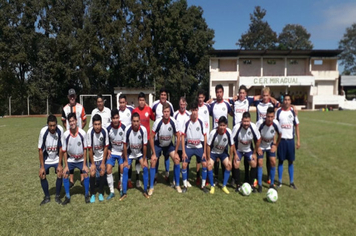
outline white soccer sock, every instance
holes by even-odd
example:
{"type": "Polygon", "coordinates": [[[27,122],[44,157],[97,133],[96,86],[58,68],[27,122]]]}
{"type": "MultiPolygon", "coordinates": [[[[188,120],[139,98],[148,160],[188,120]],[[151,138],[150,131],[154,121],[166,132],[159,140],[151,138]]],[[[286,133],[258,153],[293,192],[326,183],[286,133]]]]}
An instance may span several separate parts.
{"type": "Polygon", "coordinates": [[[140,174],[141,167],[140,163],[137,163],[136,166],[136,170],[137,174],[140,174]]]}
{"type": "Polygon", "coordinates": [[[120,184],[121,182],[120,186],[120,190],[122,190],[123,181],[122,183],[123,179],[123,174],[120,174],[120,184]]]}
{"type": "Polygon", "coordinates": [[[109,188],[110,188],[110,192],[113,193],[114,193],[113,179],[113,175],[111,174],[107,174],[107,180],[109,188]]]}
{"type": "Polygon", "coordinates": [[[183,184],[187,189],[187,180],[183,180],[183,184]]]}
{"type": "Polygon", "coordinates": [[[169,172],[166,172],[165,176],[166,174],[166,177],[169,177],[169,172]]]}
{"type": "Polygon", "coordinates": [[[206,183],[206,180],[202,180],[202,187],[201,185],[202,188],[205,187],[206,183]]]}

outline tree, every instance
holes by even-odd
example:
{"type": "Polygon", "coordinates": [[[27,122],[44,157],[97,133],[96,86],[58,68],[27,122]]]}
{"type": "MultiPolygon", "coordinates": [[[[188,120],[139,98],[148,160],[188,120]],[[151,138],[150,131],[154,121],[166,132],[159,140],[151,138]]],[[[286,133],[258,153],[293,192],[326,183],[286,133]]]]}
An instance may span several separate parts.
{"type": "Polygon", "coordinates": [[[356,75],[356,23],[352,23],[351,27],[346,28],[346,32],[343,36],[343,37],[339,42],[339,49],[343,50],[339,57],[341,61],[340,65],[344,65],[344,69],[343,74],[348,75],[356,75]]]}
{"type": "Polygon", "coordinates": [[[296,24],[287,24],[283,29],[278,38],[279,44],[278,49],[287,50],[287,49],[292,50],[309,50],[313,49],[313,45],[310,39],[311,34],[307,32],[307,31],[303,26],[296,24]]]}
{"type": "Polygon", "coordinates": [[[260,6],[256,6],[254,12],[250,16],[251,23],[249,25],[249,29],[246,33],[241,35],[241,37],[238,41],[237,45],[242,49],[259,50],[273,49],[276,47],[277,39],[277,35],[271,28],[267,21],[262,21],[266,14],[266,10],[261,8],[260,6]]]}

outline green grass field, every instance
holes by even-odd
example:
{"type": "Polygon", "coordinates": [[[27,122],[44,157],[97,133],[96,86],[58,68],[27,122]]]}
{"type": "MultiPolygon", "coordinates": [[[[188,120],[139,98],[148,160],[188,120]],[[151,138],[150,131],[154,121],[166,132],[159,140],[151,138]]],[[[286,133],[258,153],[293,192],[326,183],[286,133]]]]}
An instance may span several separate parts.
{"type": "MultiPolygon", "coordinates": [[[[45,123],[47,118],[0,118],[0,152],[1,162],[0,235],[66,235],[70,234],[107,235],[168,235],[204,235],[269,234],[276,235],[296,234],[303,235],[353,235],[356,223],[355,213],[356,209],[356,174],[355,170],[356,164],[356,111],[335,111],[333,112],[300,112],[301,149],[297,151],[295,166],[295,182],[298,188],[294,190],[285,185],[279,191],[279,200],[274,204],[266,202],[265,197],[267,189],[266,183],[262,194],[255,193],[245,197],[235,193],[230,186],[230,195],[226,195],[218,188],[215,195],[205,194],[193,185],[186,194],[179,194],[163,183],[162,175],[153,195],[149,200],[144,198],[140,190],[131,188],[128,192],[128,198],[119,203],[119,194],[116,189],[116,196],[113,200],[92,204],[84,204],[84,191],[78,180],[79,175],[76,171],[76,186],[71,189],[72,201],[68,206],[63,207],[54,203],[55,185],[55,175],[53,169],[48,177],[52,202],[42,207],[38,206],[44,197],[38,176],[39,164],[37,146],[39,132],[45,123]]],[[[195,164],[191,164],[191,183],[195,180],[195,164]]],[[[288,171],[285,163],[283,182],[288,183],[288,171]]],[[[163,161],[159,167],[163,171],[163,161]]]]}

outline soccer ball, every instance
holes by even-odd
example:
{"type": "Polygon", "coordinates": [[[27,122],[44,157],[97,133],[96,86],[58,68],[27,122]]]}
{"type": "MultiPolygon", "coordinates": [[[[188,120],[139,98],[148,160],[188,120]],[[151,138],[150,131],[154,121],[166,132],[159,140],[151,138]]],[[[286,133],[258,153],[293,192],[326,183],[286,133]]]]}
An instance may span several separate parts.
{"type": "Polygon", "coordinates": [[[272,188],[270,188],[267,192],[267,198],[268,202],[272,202],[273,203],[277,201],[278,199],[278,194],[276,190],[272,188]]]}
{"type": "Polygon", "coordinates": [[[252,190],[251,186],[250,184],[246,182],[247,183],[244,183],[240,188],[240,192],[243,194],[241,195],[247,196],[251,194],[252,190]]]}

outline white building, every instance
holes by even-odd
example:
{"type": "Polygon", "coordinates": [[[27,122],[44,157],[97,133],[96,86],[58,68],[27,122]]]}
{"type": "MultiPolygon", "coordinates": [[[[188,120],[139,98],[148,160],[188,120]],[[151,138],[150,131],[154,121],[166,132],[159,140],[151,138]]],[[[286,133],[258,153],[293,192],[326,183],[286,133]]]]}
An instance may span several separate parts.
{"type": "Polygon", "coordinates": [[[306,106],[309,110],[329,106],[338,107],[343,96],[339,96],[338,89],[339,75],[337,57],[341,50],[212,50],[210,53],[210,97],[215,98],[215,85],[222,84],[224,88],[226,98],[237,94],[240,85],[245,85],[249,90],[249,95],[253,95],[260,94],[261,89],[265,86],[270,87],[272,95],[277,99],[281,93],[289,92],[292,96],[306,98],[305,104],[304,99],[300,99],[306,106]]]}

